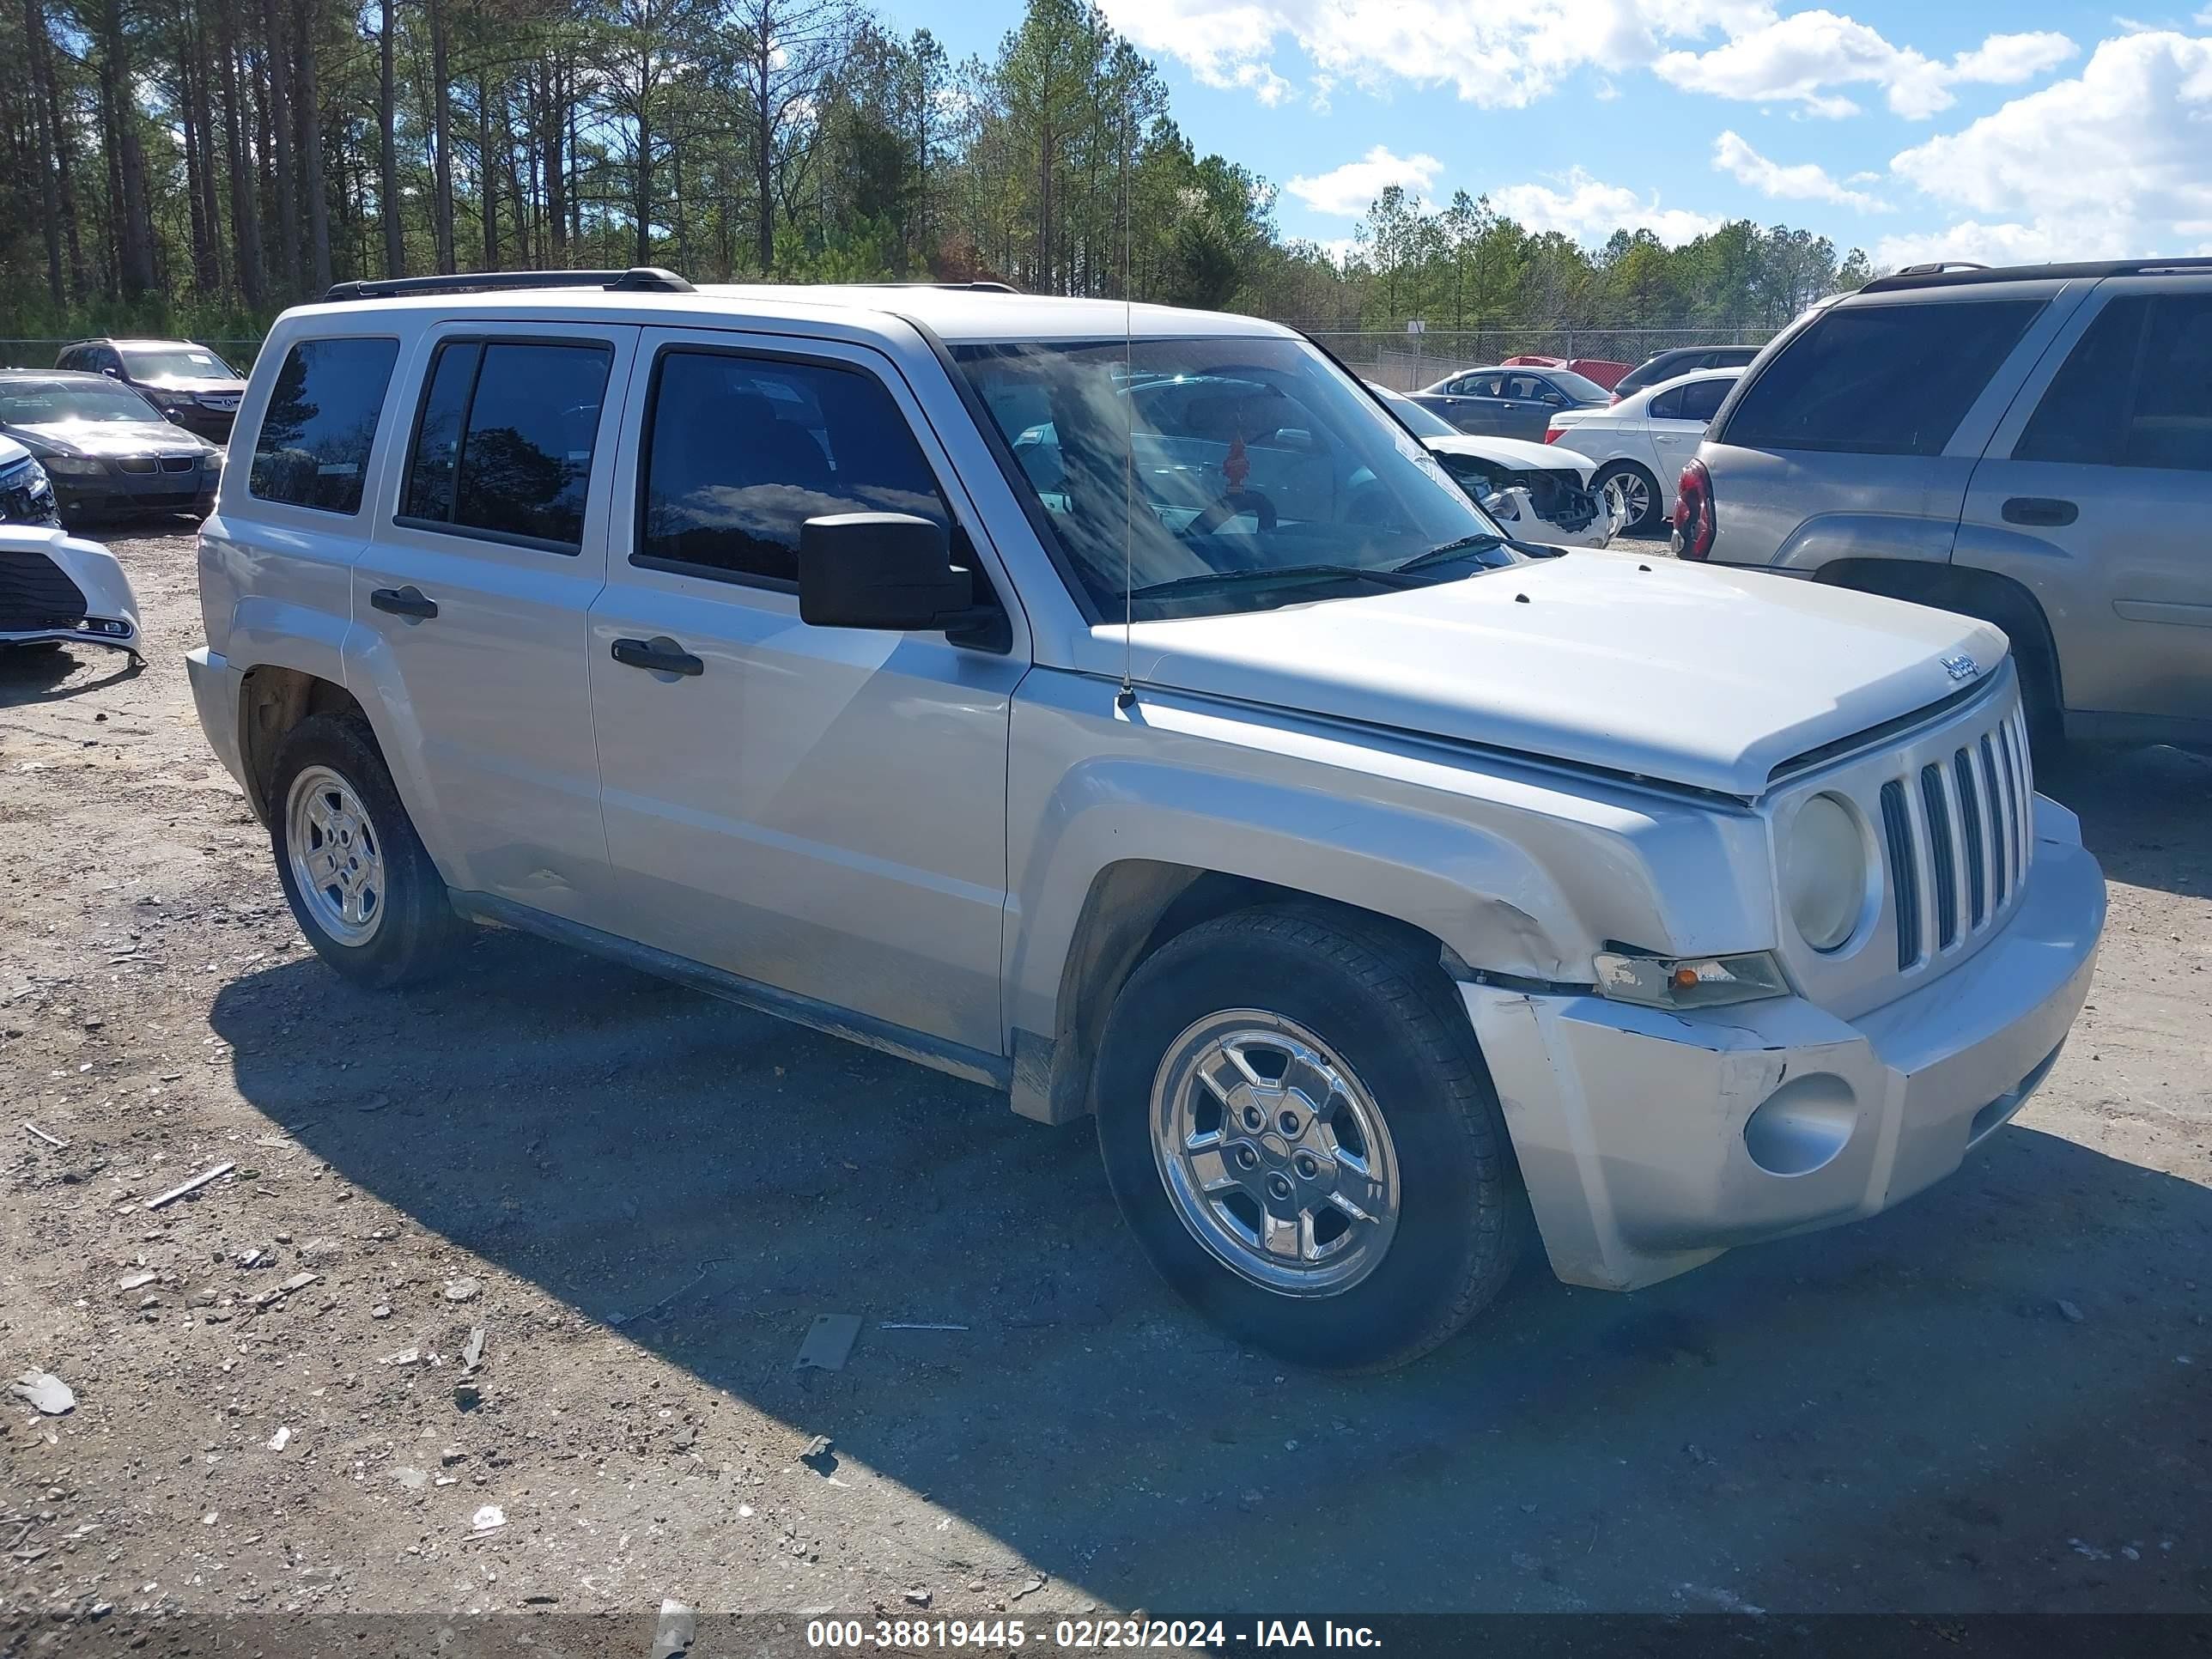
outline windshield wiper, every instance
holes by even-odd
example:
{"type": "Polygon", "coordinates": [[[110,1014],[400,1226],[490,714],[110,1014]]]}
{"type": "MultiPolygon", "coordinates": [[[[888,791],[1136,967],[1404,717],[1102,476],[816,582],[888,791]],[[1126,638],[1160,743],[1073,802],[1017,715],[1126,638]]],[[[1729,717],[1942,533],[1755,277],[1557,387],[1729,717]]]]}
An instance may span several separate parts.
{"type": "Polygon", "coordinates": [[[1479,532],[1442,544],[1389,568],[1395,574],[1405,574],[1449,562],[1478,551],[1486,551],[1510,545],[1506,538],[1486,532],[1479,532]]]}
{"type": "Polygon", "coordinates": [[[1323,563],[1314,563],[1258,568],[1201,572],[1134,588],[1130,598],[1141,599],[1243,586],[1302,585],[1332,580],[1360,580],[1397,591],[1426,585],[1404,577],[1402,568],[1376,568],[1323,563]]]}

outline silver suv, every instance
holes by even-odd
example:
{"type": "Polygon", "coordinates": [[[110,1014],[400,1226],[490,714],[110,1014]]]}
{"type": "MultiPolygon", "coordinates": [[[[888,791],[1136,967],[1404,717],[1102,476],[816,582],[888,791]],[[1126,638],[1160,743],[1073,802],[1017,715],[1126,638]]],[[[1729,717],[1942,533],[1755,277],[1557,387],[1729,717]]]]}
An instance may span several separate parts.
{"type": "Polygon", "coordinates": [[[1248,319],[969,289],[716,287],[638,271],[465,294],[422,278],[287,313],[257,362],[199,564],[206,643],[189,661],[204,729],[264,820],[291,910],[325,961],[359,982],[393,986],[434,969],[467,921],[520,927],[975,1080],[1051,1124],[1093,1115],[1111,1186],[1150,1258],[1190,1300],[1243,1338],[1316,1365],[1380,1367],[1441,1342],[1492,1297],[1532,1231],[1561,1279],[1616,1289],[1652,1284],[1742,1243],[1873,1213],[1937,1181],[2015,1111],[2052,1062],[2089,985],[2105,890],[2070,813],[2033,793],[2015,674],[1996,629],[1945,612],[1620,553],[1547,554],[1510,545],[1413,438],[1328,356],[1287,330],[1248,319]]]}
{"type": "Polygon", "coordinates": [[[1810,313],[1766,349],[1720,410],[1685,478],[1675,516],[1677,552],[1692,559],[1760,567],[1942,607],[1998,623],[2010,637],[2036,737],[2212,744],[2212,258],[1899,273],[1810,313]]]}

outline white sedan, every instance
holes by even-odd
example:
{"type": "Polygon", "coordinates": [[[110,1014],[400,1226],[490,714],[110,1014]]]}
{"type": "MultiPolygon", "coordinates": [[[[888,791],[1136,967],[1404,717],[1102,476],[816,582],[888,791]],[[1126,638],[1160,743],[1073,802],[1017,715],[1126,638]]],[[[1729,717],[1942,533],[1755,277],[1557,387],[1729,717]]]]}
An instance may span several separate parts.
{"type": "Polygon", "coordinates": [[[1463,433],[1406,395],[1370,381],[1369,387],[1510,536],[1543,544],[1581,548],[1603,548],[1621,528],[1620,507],[1593,485],[1594,463],[1575,452],[1522,440],[1463,433]]]}
{"type": "Polygon", "coordinates": [[[1628,535],[1656,533],[1671,513],[1681,471],[1695,455],[1706,428],[1743,368],[1729,368],[1698,371],[1647,388],[1607,408],[1554,411],[1544,437],[1547,445],[1566,441],[1596,465],[1595,486],[1613,499],[1628,535]]]}

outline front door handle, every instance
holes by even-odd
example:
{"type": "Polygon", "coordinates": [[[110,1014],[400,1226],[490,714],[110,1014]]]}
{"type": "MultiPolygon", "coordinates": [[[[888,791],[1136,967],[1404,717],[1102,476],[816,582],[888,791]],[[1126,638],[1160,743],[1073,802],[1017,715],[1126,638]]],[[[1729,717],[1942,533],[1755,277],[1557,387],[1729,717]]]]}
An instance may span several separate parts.
{"type": "Polygon", "coordinates": [[[2007,522],[2023,526],[2060,526],[2073,524],[2078,517],[2079,507],[2073,501],[2053,498],[2014,497],[2004,501],[2001,514],[2007,522]]]}
{"type": "Polygon", "coordinates": [[[703,673],[704,663],[700,657],[685,652],[678,641],[664,635],[649,640],[618,638],[612,641],[611,654],[617,662],[643,670],[694,678],[703,673]]]}
{"type": "Polygon", "coordinates": [[[439,613],[438,605],[411,584],[398,589],[382,588],[373,591],[370,596],[371,605],[379,611],[417,620],[434,619],[439,613]]]}

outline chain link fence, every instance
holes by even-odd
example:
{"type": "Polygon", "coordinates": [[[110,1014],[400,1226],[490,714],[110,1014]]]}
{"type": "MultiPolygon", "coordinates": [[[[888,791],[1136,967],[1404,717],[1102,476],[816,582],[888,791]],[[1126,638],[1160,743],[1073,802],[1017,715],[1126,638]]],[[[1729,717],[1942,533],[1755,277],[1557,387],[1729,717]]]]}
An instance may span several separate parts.
{"type": "Polygon", "coordinates": [[[1635,367],[1659,350],[1678,347],[1719,345],[1763,345],[1778,331],[1768,326],[1722,325],[1705,328],[1606,327],[1551,329],[1500,326],[1458,331],[1428,330],[1416,334],[1401,331],[1313,331],[1313,337],[1361,376],[1400,391],[1417,390],[1462,370],[1496,365],[1512,356],[1527,356],[1616,362],[1635,367]]]}

